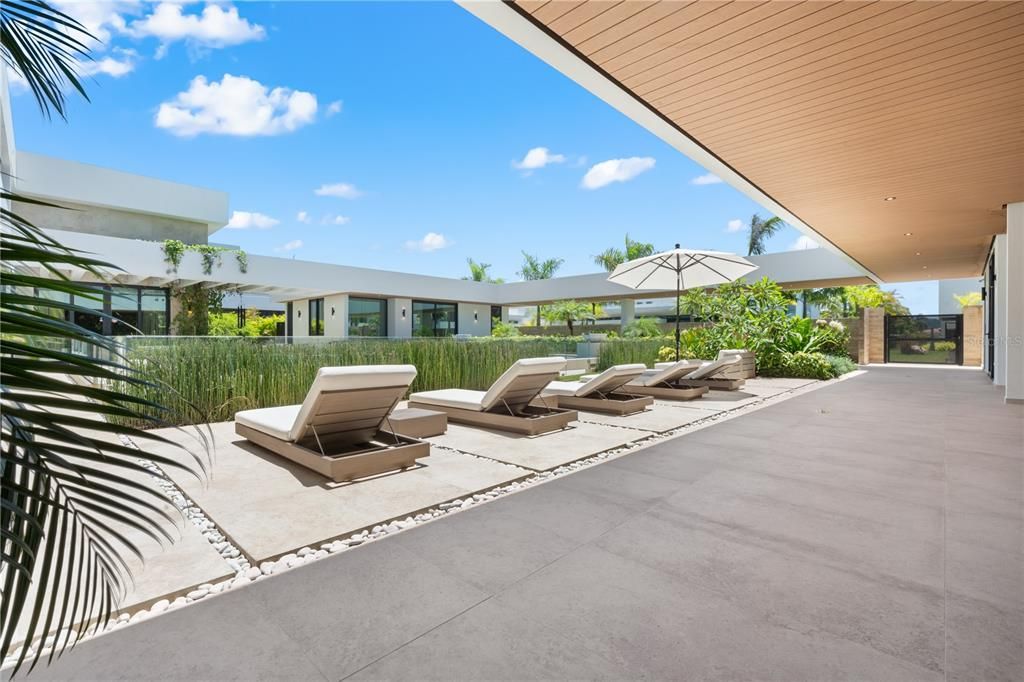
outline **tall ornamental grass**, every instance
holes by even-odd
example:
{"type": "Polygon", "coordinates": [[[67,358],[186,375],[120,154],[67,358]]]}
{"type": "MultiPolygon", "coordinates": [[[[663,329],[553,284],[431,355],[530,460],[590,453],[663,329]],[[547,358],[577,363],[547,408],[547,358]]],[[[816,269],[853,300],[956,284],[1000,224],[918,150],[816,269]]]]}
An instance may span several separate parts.
{"type": "Polygon", "coordinates": [[[556,338],[481,339],[464,341],[445,339],[353,339],[319,342],[282,343],[278,340],[251,338],[173,338],[148,340],[141,337],[127,341],[130,366],[140,369],[163,386],[130,384],[120,387],[126,394],[174,406],[165,416],[169,424],[180,425],[231,420],[238,410],[302,403],[319,367],[385,364],[412,364],[419,370],[411,391],[451,388],[485,389],[517,359],[575,352],[575,344],[556,338]],[[168,385],[176,395],[167,395],[168,385]]]}
{"type": "Polygon", "coordinates": [[[640,363],[653,367],[658,358],[658,353],[661,347],[667,344],[674,344],[674,340],[667,340],[664,336],[655,338],[619,339],[610,339],[602,343],[598,365],[599,370],[603,370],[615,365],[623,364],[640,363]]]}

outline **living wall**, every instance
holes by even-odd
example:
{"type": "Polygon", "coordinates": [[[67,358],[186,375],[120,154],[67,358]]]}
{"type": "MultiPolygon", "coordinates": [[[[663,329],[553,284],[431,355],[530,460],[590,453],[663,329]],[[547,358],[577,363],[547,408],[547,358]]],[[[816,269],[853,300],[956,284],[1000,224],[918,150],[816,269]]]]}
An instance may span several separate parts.
{"type": "Polygon", "coordinates": [[[160,384],[123,386],[129,396],[160,400],[173,406],[165,418],[169,424],[188,424],[231,420],[237,410],[301,403],[319,367],[370,364],[413,364],[419,373],[412,386],[413,391],[456,387],[484,390],[517,359],[575,352],[575,343],[556,338],[483,339],[467,341],[444,339],[375,340],[352,339],[321,342],[283,343],[281,339],[247,338],[192,338],[149,340],[144,337],[132,337],[126,352],[131,366],[142,369],[160,384]],[[168,397],[167,386],[176,393],[168,397]]]}

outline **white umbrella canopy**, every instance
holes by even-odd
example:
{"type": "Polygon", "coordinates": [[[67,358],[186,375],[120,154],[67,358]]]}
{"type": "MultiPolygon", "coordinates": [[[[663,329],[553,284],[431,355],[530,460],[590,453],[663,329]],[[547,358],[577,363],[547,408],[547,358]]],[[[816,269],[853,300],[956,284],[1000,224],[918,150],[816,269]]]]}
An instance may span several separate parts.
{"type": "Polygon", "coordinates": [[[679,359],[680,343],[679,296],[682,291],[692,288],[714,286],[734,281],[757,269],[756,265],[738,255],[726,252],[683,249],[676,243],[675,249],[619,264],[609,276],[607,280],[638,290],[676,290],[677,309],[676,314],[676,359],[679,359]]]}

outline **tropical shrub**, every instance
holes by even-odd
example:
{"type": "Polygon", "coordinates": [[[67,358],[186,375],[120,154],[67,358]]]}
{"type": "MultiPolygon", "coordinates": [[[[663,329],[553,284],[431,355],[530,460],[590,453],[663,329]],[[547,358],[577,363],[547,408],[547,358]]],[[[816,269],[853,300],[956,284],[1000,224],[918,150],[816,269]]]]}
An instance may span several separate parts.
{"type": "Polygon", "coordinates": [[[621,337],[626,338],[648,338],[665,336],[656,320],[652,318],[638,318],[626,326],[622,331],[621,337]]]}
{"type": "Polygon", "coordinates": [[[209,312],[208,336],[277,336],[277,324],[285,321],[284,314],[264,316],[254,309],[247,312],[245,323],[243,327],[238,327],[237,322],[238,317],[236,312],[209,312]]]}
{"type": "Polygon", "coordinates": [[[825,354],[826,359],[832,367],[834,376],[839,376],[857,370],[857,365],[853,360],[845,356],[831,355],[825,354]]]}
{"type": "Polygon", "coordinates": [[[981,305],[983,301],[981,293],[976,291],[960,295],[954,294],[954,297],[958,303],[962,308],[970,306],[981,305]]]}
{"type": "Polygon", "coordinates": [[[500,338],[517,337],[521,335],[516,326],[507,322],[502,322],[500,318],[496,317],[492,319],[491,337],[500,338]]]}

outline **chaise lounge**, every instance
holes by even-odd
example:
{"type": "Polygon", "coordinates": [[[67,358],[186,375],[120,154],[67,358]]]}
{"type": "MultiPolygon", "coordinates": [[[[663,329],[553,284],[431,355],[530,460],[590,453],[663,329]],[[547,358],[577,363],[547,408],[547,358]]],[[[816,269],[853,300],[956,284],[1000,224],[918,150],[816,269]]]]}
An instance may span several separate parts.
{"type": "Polygon", "coordinates": [[[635,395],[627,384],[641,376],[647,368],[642,364],[624,364],[614,366],[586,381],[565,382],[555,381],[548,384],[542,391],[543,396],[557,397],[559,407],[621,415],[627,415],[642,411],[654,401],[653,397],[635,395]]]}
{"type": "MultiPolygon", "coordinates": [[[[731,375],[731,370],[738,367],[743,359],[739,355],[731,354],[721,351],[716,360],[705,362],[697,369],[685,375],[675,382],[679,387],[704,387],[716,390],[737,390],[744,385],[745,380],[731,375]]],[[[671,363],[656,363],[656,369],[662,369],[671,363]]]]}
{"type": "Polygon", "coordinates": [[[395,433],[384,427],[390,413],[403,397],[417,373],[413,365],[377,365],[320,368],[302,404],[242,411],[235,414],[235,432],[254,444],[297,463],[335,481],[346,481],[414,466],[419,459],[429,456],[429,443],[395,433]]]}
{"type": "Polygon", "coordinates": [[[563,357],[531,358],[518,360],[495,381],[487,391],[460,389],[446,389],[414,393],[410,396],[409,407],[446,412],[450,421],[523,434],[531,436],[562,429],[577,418],[577,412],[553,406],[531,404],[538,399],[543,388],[558,377],[566,362],[563,357]]]}
{"type": "Polygon", "coordinates": [[[678,383],[681,378],[699,369],[703,363],[698,360],[681,360],[673,363],[665,363],[653,369],[647,370],[639,377],[630,382],[626,387],[630,393],[668,400],[692,400],[700,397],[709,390],[707,386],[685,386],[678,383]]]}

